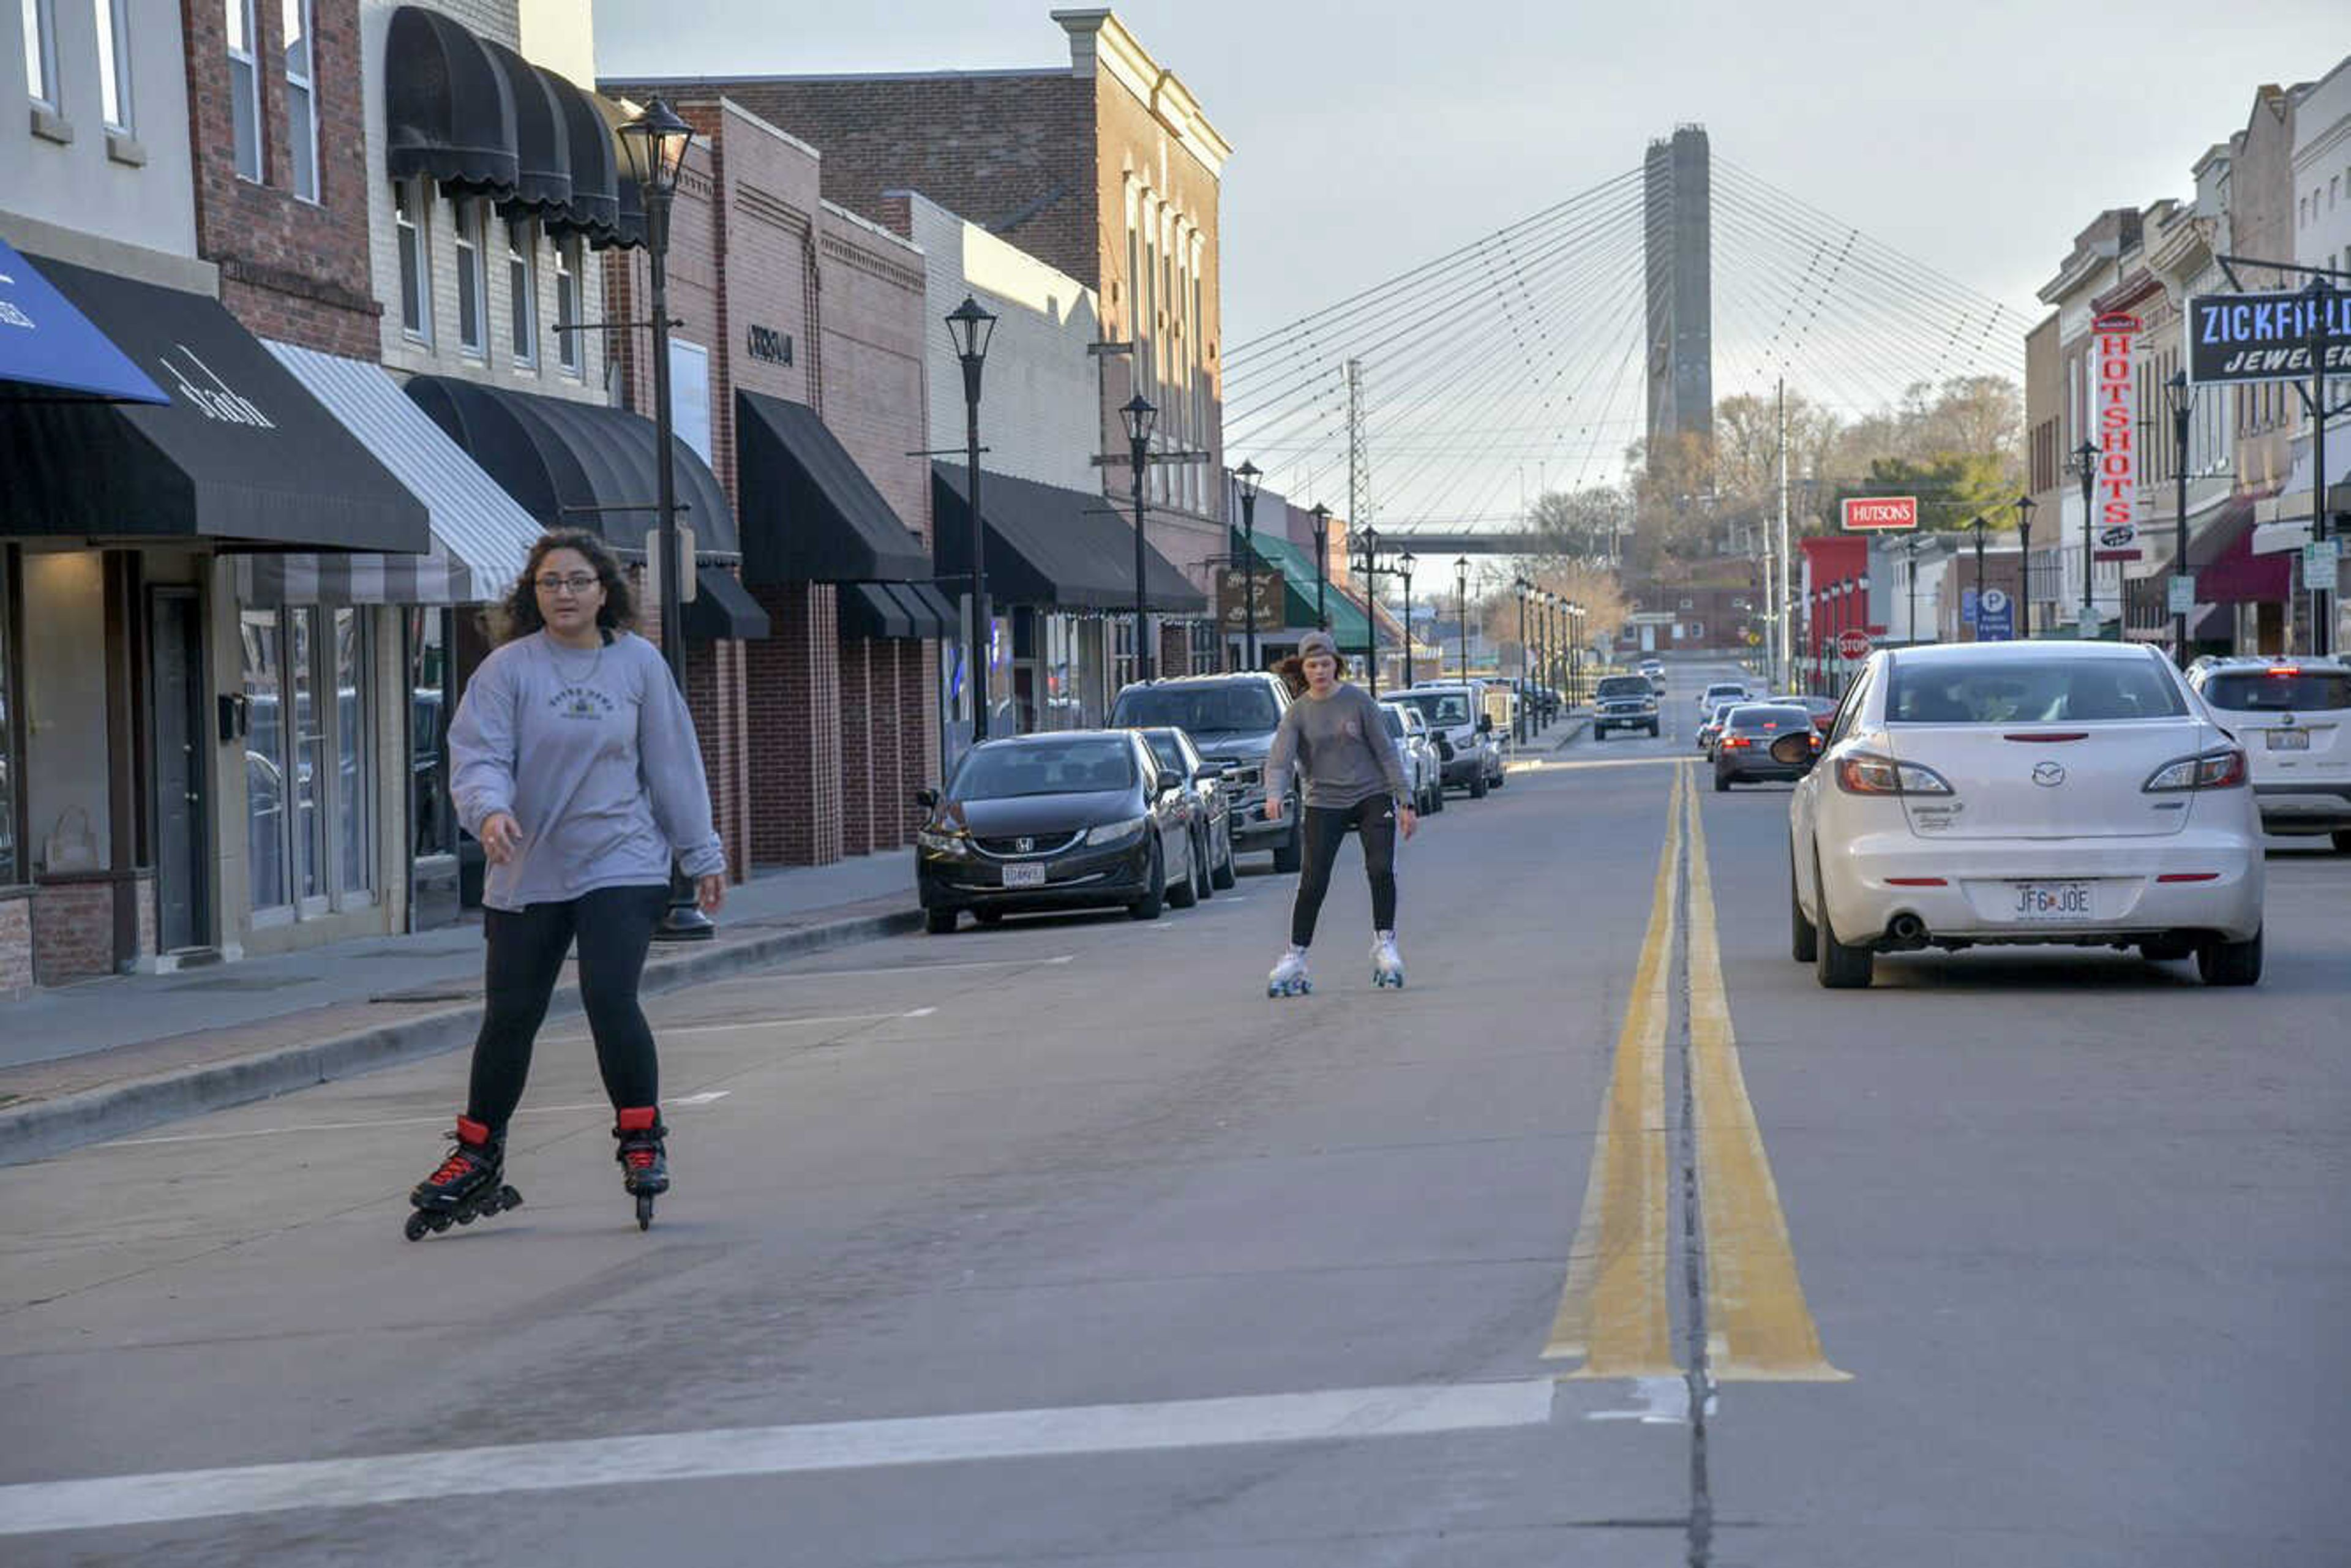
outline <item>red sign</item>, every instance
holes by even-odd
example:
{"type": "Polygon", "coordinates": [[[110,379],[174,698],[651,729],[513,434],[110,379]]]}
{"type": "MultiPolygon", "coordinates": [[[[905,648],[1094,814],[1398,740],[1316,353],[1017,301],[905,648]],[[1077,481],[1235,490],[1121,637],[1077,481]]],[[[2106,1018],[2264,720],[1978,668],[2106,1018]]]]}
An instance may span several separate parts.
{"type": "Polygon", "coordinates": [[[1849,662],[1858,661],[1867,657],[1874,646],[1873,639],[1866,632],[1857,628],[1844,631],[1837,638],[1835,647],[1839,657],[1849,662]]]}
{"type": "Polygon", "coordinates": [[[1843,504],[1843,527],[1850,531],[1893,530],[1915,529],[1917,526],[1917,503],[1915,497],[1847,498],[1843,504]]]}
{"type": "Polygon", "coordinates": [[[2143,325],[2137,317],[2120,311],[2101,314],[2094,323],[2093,356],[2095,374],[2095,423],[2102,449],[2095,483],[2095,559],[2099,560],[2137,560],[2140,557],[2135,513],[2137,479],[2134,343],[2143,325]]]}

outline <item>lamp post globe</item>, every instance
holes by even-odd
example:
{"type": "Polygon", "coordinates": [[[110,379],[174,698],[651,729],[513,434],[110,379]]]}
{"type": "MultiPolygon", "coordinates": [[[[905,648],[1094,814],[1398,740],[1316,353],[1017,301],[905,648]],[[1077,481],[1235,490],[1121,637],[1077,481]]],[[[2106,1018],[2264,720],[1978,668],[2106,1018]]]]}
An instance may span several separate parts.
{"type": "Polygon", "coordinates": [[[1156,407],[1137,392],[1119,411],[1128,442],[1132,473],[1134,544],[1134,668],[1138,681],[1152,680],[1154,663],[1146,647],[1145,533],[1145,480],[1149,459],[1149,444],[1155,423],[1156,407]]]}
{"type": "Polygon", "coordinates": [[[2020,541],[2019,591],[2019,637],[2028,641],[2032,638],[2031,550],[2032,517],[2039,504],[2029,495],[2021,495],[2012,504],[2017,513],[2020,541]]]}

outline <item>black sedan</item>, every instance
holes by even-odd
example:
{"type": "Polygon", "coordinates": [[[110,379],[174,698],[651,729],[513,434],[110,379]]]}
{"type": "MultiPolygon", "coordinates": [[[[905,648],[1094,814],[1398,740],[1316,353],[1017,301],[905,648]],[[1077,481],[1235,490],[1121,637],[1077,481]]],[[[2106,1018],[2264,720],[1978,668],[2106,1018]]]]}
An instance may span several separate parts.
{"type": "Polygon", "coordinates": [[[1187,908],[1196,897],[1192,828],[1180,773],[1162,768],[1138,733],[1120,730],[1040,733],[983,742],[965,756],[944,795],[926,789],[916,797],[931,814],[916,836],[917,887],[930,933],[951,933],[965,908],[987,924],[1008,913],[1123,904],[1135,919],[1155,919],[1165,903],[1187,908]]]}
{"type": "Polygon", "coordinates": [[[1728,791],[1734,782],[1802,779],[1810,770],[1822,747],[1822,737],[1813,725],[1811,713],[1802,706],[1747,704],[1728,706],[1719,735],[1713,743],[1714,787],[1718,792],[1728,791]]]}

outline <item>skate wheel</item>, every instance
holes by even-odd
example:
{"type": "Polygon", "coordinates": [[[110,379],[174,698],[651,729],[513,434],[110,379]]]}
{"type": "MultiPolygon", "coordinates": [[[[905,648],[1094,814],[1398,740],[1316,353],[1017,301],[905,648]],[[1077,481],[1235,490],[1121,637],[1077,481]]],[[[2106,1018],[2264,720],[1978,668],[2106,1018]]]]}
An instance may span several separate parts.
{"type": "Polygon", "coordinates": [[[653,1216],[654,1197],[650,1194],[640,1194],[636,1200],[636,1218],[641,1231],[648,1230],[653,1216]]]}
{"type": "Polygon", "coordinates": [[[524,1199],[517,1190],[509,1186],[501,1188],[499,1197],[503,1207],[509,1209],[521,1207],[524,1199]]]}
{"type": "Polygon", "coordinates": [[[426,1233],[429,1222],[423,1212],[413,1212],[408,1218],[403,1227],[405,1238],[412,1242],[422,1239],[426,1233]]]}
{"type": "Polygon", "coordinates": [[[427,1216],[427,1223],[431,1230],[435,1234],[440,1234],[450,1228],[452,1222],[450,1216],[444,1213],[434,1213],[427,1216]]]}
{"type": "Polygon", "coordinates": [[[481,1210],[472,1209],[461,1210],[455,1215],[455,1223],[461,1226],[470,1225],[480,1213],[492,1211],[486,1208],[481,1210]]]}

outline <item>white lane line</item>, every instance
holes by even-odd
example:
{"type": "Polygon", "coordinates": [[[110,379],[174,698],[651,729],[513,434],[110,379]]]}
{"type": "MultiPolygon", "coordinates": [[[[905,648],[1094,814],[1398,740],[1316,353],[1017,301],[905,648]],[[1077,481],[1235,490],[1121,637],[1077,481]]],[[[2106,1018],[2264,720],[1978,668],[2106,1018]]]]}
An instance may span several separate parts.
{"type": "Polygon", "coordinates": [[[1556,1383],[1544,1379],[1475,1385],[1403,1386],[622,1437],[0,1486],[0,1536],[127,1526],[317,1508],[350,1508],[453,1497],[954,1462],[1407,1436],[1543,1426],[1550,1421],[1556,1383]]]}
{"type": "Polygon", "coordinates": [[[935,1007],[924,1007],[910,1010],[903,1016],[910,1019],[934,1016],[939,1010],[935,1007]]]}
{"type": "MultiPolygon", "coordinates": [[[[359,1130],[431,1123],[447,1123],[451,1118],[447,1113],[434,1115],[385,1118],[365,1121],[302,1124],[228,1132],[171,1135],[115,1140],[97,1146],[113,1147],[190,1144],[296,1134],[359,1130]]],[[[561,1105],[523,1107],[515,1113],[518,1117],[608,1110],[607,1102],[561,1105]]],[[[714,1090],[662,1102],[666,1109],[703,1106],[730,1095],[731,1090],[714,1090]]]]}

